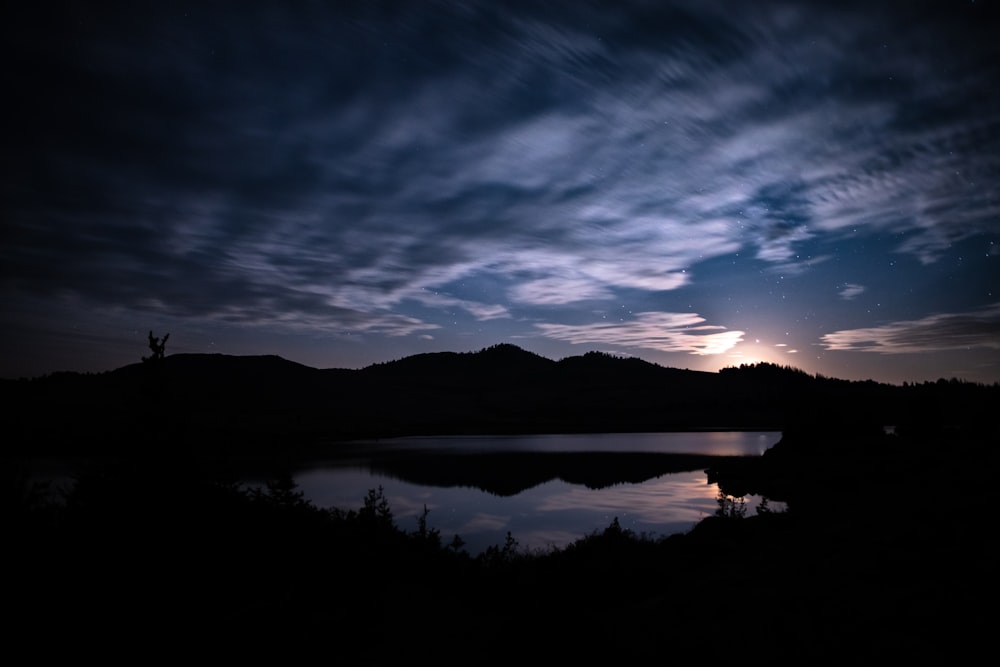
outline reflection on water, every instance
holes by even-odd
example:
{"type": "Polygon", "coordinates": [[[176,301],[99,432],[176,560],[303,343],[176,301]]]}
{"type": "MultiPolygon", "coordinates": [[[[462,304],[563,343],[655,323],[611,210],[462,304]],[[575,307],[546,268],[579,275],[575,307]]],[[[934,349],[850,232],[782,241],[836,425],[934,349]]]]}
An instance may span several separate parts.
{"type": "MultiPolygon", "coordinates": [[[[524,548],[540,549],[567,544],[595,530],[603,530],[617,517],[624,528],[659,536],[685,531],[717,509],[718,486],[708,483],[703,465],[692,471],[667,473],[636,483],[620,483],[598,489],[567,482],[558,476],[510,495],[498,495],[452,480],[449,485],[406,481],[403,475],[390,476],[369,463],[355,459],[350,465],[315,465],[294,477],[308,498],[320,507],[359,508],[367,490],[382,485],[399,528],[415,531],[418,517],[427,506],[429,527],[438,529],[446,543],[457,533],[465,542],[470,553],[478,553],[493,544],[502,545],[508,530],[524,548]]],[[[443,452],[441,460],[453,461],[456,449],[466,453],[472,461],[485,452],[510,451],[514,460],[530,466],[533,452],[657,452],[723,455],[758,455],[780,438],[778,433],[713,432],[709,433],[491,437],[485,438],[408,438],[381,445],[382,451],[418,450],[422,468],[434,468],[435,451],[443,452]]],[[[754,512],[757,499],[748,497],[748,515],[754,512]]]]}
{"type": "Polygon", "coordinates": [[[718,456],[758,456],[780,439],[781,433],[773,431],[697,431],[693,432],[562,434],[411,437],[390,439],[371,444],[382,449],[459,450],[469,452],[501,451],[506,452],[628,452],[694,454],[718,456]]]}

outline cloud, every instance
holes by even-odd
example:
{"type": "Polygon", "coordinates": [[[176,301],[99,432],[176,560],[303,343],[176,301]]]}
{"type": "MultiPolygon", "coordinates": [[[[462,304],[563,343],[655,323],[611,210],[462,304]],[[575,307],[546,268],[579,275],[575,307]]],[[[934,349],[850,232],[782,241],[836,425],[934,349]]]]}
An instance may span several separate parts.
{"type": "MultiPolygon", "coordinates": [[[[615,288],[628,288],[652,291],[670,291],[688,283],[690,275],[683,271],[675,270],[643,262],[649,249],[615,258],[607,249],[598,248],[587,257],[548,251],[542,253],[524,252],[518,260],[504,263],[508,275],[542,276],[542,277],[522,279],[508,290],[508,297],[515,302],[531,305],[559,305],[591,300],[604,300],[613,298],[615,288]]],[[[669,260],[664,258],[660,261],[669,266],[669,260]]]]}
{"type": "MultiPolygon", "coordinates": [[[[314,308],[296,310],[288,308],[288,304],[284,303],[279,307],[265,303],[251,307],[228,306],[215,309],[205,317],[206,320],[286,329],[296,331],[308,331],[323,332],[334,335],[349,335],[372,334],[393,337],[406,336],[424,331],[440,329],[440,325],[427,322],[418,318],[393,312],[368,312],[337,308],[327,308],[324,312],[314,308]]],[[[160,303],[150,307],[150,311],[158,311],[165,315],[174,314],[160,303]]]]}
{"type": "Polygon", "coordinates": [[[455,298],[440,294],[425,292],[421,294],[417,294],[412,297],[426,306],[437,309],[456,308],[466,311],[479,321],[485,321],[511,317],[507,308],[501,305],[493,305],[462,299],[455,298]]]}
{"type": "Polygon", "coordinates": [[[667,352],[684,352],[696,355],[710,355],[724,353],[743,340],[744,331],[727,331],[721,326],[703,324],[705,319],[694,313],[642,312],[629,321],[605,322],[578,325],[545,323],[534,324],[543,336],[576,344],[594,344],[645,348],[667,352]]]}
{"type": "Polygon", "coordinates": [[[458,532],[467,533],[474,533],[491,530],[499,530],[509,525],[510,517],[480,512],[475,514],[461,525],[458,532]]]}
{"type": "Polygon", "coordinates": [[[918,320],[896,322],[876,327],[837,331],[821,336],[822,343],[827,350],[876,352],[887,354],[918,353],[975,348],[985,348],[1000,349],[1000,302],[980,310],[963,313],[934,314],[918,320]]]}
{"type": "Polygon", "coordinates": [[[509,289],[509,296],[511,300],[526,304],[539,305],[551,305],[564,304],[587,300],[611,298],[612,293],[606,286],[596,281],[582,276],[568,277],[551,276],[521,283],[509,289]]]}
{"type": "MultiPolygon", "coordinates": [[[[615,298],[619,293],[676,291],[701,281],[700,265],[739,252],[790,275],[811,270],[831,255],[812,256],[806,249],[849,239],[891,237],[895,250],[932,264],[959,241],[995,231],[1000,123],[996,92],[997,41],[967,8],[928,18],[922,4],[904,24],[891,6],[800,7],[775,3],[746,14],[710,3],[633,5],[574,3],[571,12],[450,5],[432,13],[412,6],[393,13],[318,5],[301,15],[275,7],[230,15],[209,9],[185,17],[164,8],[109,16],[84,35],[73,16],[43,19],[11,43],[19,58],[43,66],[45,77],[13,72],[9,161],[18,166],[4,203],[5,242],[0,248],[1,286],[32,294],[73,294],[90,302],[238,321],[339,328],[383,334],[432,330],[456,308],[481,321],[508,318],[513,306],[552,306],[615,298]],[[504,286],[492,299],[460,294],[455,285],[473,276],[488,276],[504,286]],[[925,48],[961,39],[970,49],[925,48]]],[[[705,353],[735,343],[739,332],[651,331],[648,314],[625,326],[548,324],[551,337],[705,353]]],[[[846,300],[861,294],[853,283],[839,293],[846,300]]]]}
{"type": "Polygon", "coordinates": [[[847,300],[852,300],[866,291],[865,286],[851,283],[846,283],[839,293],[840,298],[847,300]]]}

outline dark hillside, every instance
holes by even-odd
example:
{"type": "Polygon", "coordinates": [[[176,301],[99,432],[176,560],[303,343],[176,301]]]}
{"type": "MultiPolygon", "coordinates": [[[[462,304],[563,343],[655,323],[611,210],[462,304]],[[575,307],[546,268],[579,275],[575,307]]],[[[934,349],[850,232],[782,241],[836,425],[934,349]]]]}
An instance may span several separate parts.
{"type": "Polygon", "coordinates": [[[510,345],[498,345],[476,352],[422,354],[357,370],[312,368],[274,356],[246,357],[180,354],[99,374],[59,373],[31,380],[4,381],[0,386],[8,410],[4,418],[12,449],[78,451],[135,447],[137,441],[153,449],[169,441],[193,450],[205,446],[267,451],[321,441],[428,434],[663,431],[705,428],[822,429],[837,423],[859,428],[894,426],[917,433],[949,424],[990,424],[1000,399],[1000,387],[945,380],[902,386],[814,377],[796,369],[760,364],[710,373],[666,368],[640,360],[595,353],[553,361],[510,345]]]}
{"type": "MultiPolygon", "coordinates": [[[[558,550],[534,553],[519,550],[515,536],[475,557],[433,530],[434,514],[406,532],[393,525],[392,510],[378,490],[371,490],[358,511],[325,511],[308,504],[288,480],[274,479],[265,489],[249,490],[192,475],[109,467],[82,479],[61,508],[25,501],[10,514],[10,638],[13,651],[35,648],[54,637],[77,654],[93,648],[104,654],[131,647],[108,639],[108,632],[166,651],[222,650],[229,659],[272,647],[287,659],[294,651],[327,652],[345,664],[402,664],[428,653],[428,638],[442,637],[451,656],[477,664],[509,663],[513,657],[606,664],[665,661],[670,664],[839,665],[855,661],[894,664],[965,664],[990,647],[993,563],[990,521],[980,513],[992,494],[996,435],[954,431],[926,446],[901,436],[855,433],[846,428],[828,436],[791,433],[760,460],[731,460],[717,473],[726,493],[764,491],[788,502],[788,512],[722,513],[705,519],[690,532],[653,540],[624,529],[617,521],[558,550]]],[[[484,460],[481,482],[498,493],[513,493],[549,468],[599,486],[607,469],[553,455],[538,469],[513,473],[518,461],[484,460]]],[[[656,471],[661,462],[623,456],[619,467],[640,479],[656,471]]],[[[408,473],[446,482],[452,470],[418,466],[408,473]]]]}
{"type": "Polygon", "coordinates": [[[57,639],[74,650],[97,644],[105,654],[110,632],[151,646],[201,651],[211,643],[230,659],[270,643],[282,650],[326,651],[346,664],[400,664],[424,658],[439,637],[454,658],[477,664],[505,663],[528,656],[562,662],[716,664],[841,664],[855,660],[910,664],[964,662],[988,640],[994,571],[991,519],[982,515],[995,483],[997,430],[994,414],[1000,388],[945,380],[901,387],[814,377],[793,369],[758,364],[714,374],[677,370],[597,353],[553,362],[505,345],[476,353],[423,355],[360,370],[316,370],[275,357],[178,355],[97,375],[63,374],[1,384],[7,464],[23,453],[118,453],[94,459],[61,504],[47,504],[15,466],[5,465],[2,512],[9,523],[11,638],[27,651],[57,639]],[[516,535],[474,557],[422,519],[413,531],[394,525],[385,497],[373,489],[358,511],[322,510],[305,501],[288,477],[276,476],[262,489],[233,485],[228,468],[199,464],[251,452],[280,469],[301,444],[346,437],[431,432],[655,428],[766,423],[783,429],[783,439],[760,457],[705,458],[627,453],[519,455],[515,452],[430,458],[412,454],[375,460],[372,467],[398,478],[440,484],[474,484],[495,494],[511,494],[556,477],[596,488],[703,465],[723,492],[718,512],[684,534],[653,540],[624,530],[618,521],[559,550],[537,554],[519,550],[516,535]],[[787,510],[746,516],[727,497],[754,493],[786,504],[787,510]]]}

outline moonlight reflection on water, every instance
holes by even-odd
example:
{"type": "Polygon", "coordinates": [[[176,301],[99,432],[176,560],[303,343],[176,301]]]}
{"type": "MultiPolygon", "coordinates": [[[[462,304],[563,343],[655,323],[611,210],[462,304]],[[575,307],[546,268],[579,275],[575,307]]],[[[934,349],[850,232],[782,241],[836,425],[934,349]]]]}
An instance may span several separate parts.
{"type": "MultiPolygon", "coordinates": [[[[300,472],[295,479],[310,500],[320,507],[359,508],[367,491],[382,485],[398,526],[411,532],[417,525],[417,518],[427,506],[429,527],[439,530],[445,542],[459,534],[470,553],[477,553],[494,544],[503,544],[508,530],[523,548],[538,549],[564,546],[589,533],[605,528],[617,517],[622,527],[656,537],[686,531],[716,510],[717,485],[709,483],[703,469],[663,474],[639,483],[622,483],[596,489],[555,478],[510,495],[499,496],[469,485],[439,486],[413,483],[372,470],[366,463],[356,460],[350,465],[318,465],[300,472]]],[[[677,446],[677,434],[638,434],[634,436],[576,436],[577,449],[601,450],[601,442],[615,442],[626,451],[657,451],[652,443],[659,442],[661,447],[692,451],[691,442],[700,443],[705,448],[720,447],[723,453],[759,454],[778,439],[779,433],[720,433],[683,434],[687,446],[677,446]]],[[[574,436],[529,436],[525,438],[474,438],[467,454],[473,458],[501,442],[508,451],[570,451],[574,436]]],[[[462,446],[463,438],[433,439],[447,442],[450,454],[462,446]]],[[[411,442],[418,441],[422,450],[432,439],[405,439],[411,442]]],[[[748,498],[748,513],[753,513],[757,498],[748,498]]],[[[426,453],[433,468],[434,453],[426,453]]]]}

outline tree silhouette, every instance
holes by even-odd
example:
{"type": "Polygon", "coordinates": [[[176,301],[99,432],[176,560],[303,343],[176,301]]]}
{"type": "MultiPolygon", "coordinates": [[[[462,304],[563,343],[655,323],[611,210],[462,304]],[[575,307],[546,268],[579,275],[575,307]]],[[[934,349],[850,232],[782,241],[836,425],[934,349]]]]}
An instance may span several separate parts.
{"type": "Polygon", "coordinates": [[[733,496],[726,493],[720,489],[717,496],[716,501],[719,506],[714,515],[726,519],[741,519],[745,517],[746,513],[746,502],[744,496],[733,496]]]}
{"type": "Polygon", "coordinates": [[[149,357],[143,356],[142,359],[143,362],[153,362],[164,358],[165,346],[170,334],[168,332],[162,339],[155,337],[150,329],[148,336],[148,344],[152,353],[149,357]]]}

